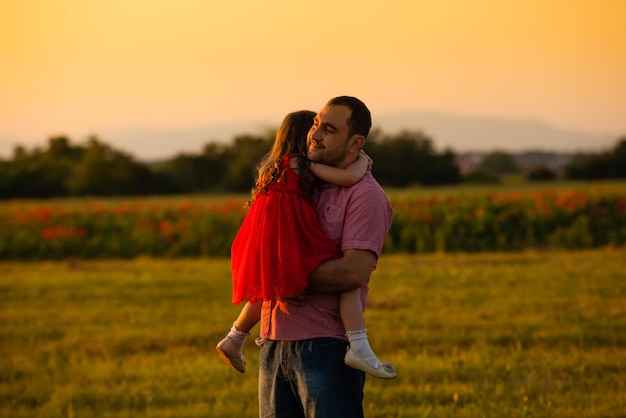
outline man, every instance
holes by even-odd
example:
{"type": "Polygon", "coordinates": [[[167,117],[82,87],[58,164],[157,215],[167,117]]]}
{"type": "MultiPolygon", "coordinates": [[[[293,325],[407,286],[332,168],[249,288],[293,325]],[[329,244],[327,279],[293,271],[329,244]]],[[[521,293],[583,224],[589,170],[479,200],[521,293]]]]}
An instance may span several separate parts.
{"type": "MultiPolygon", "coordinates": [[[[356,184],[349,188],[325,185],[315,197],[322,229],[341,246],[343,258],[325,261],[309,277],[309,294],[287,300],[263,302],[261,325],[261,336],[265,341],[260,354],[259,391],[259,403],[260,417],[325,417],[363,417],[362,403],[365,373],[343,364],[348,344],[339,313],[339,292],[360,288],[364,307],[370,276],[375,267],[392,220],[392,208],[381,187],[369,172],[356,184]]],[[[371,126],[371,115],[364,103],[354,97],[342,96],[330,100],[318,113],[308,135],[308,158],[312,161],[344,168],[356,159],[365,142],[371,126]]]]}

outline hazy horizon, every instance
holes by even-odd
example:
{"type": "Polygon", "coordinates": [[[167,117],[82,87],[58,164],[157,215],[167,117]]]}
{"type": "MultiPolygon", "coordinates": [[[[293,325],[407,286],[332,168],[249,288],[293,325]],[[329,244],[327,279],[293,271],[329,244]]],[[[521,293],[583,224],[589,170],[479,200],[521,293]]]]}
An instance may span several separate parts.
{"type": "MultiPolygon", "coordinates": [[[[384,135],[392,135],[403,130],[420,131],[432,140],[437,151],[449,148],[458,153],[477,152],[486,152],[497,150],[512,152],[537,151],[564,153],[587,152],[601,152],[613,147],[626,134],[586,133],[554,126],[540,120],[447,114],[442,112],[431,111],[417,112],[405,111],[380,115],[373,120],[373,128],[381,129],[384,135]]],[[[247,120],[176,128],[124,127],[90,131],[80,134],[61,131],[36,140],[22,142],[0,137],[0,158],[10,157],[16,144],[30,149],[36,146],[45,148],[49,137],[66,136],[74,145],[85,143],[90,136],[94,135],[100,140],[141,160],[157,160],[171,157],[180,152],[199,153],[205,144],[215,142],[229,142],[239,135],[262,135],[279,127],[280,119],[272,121],[257,121],[247,120]]]]}

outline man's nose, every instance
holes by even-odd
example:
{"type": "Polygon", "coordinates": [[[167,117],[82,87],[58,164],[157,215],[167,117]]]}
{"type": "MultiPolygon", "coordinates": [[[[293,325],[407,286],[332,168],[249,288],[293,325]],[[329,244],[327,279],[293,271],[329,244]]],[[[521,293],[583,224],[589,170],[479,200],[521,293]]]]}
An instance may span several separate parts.
{"type": "Polygon", "coordinates": [[[318,127],[313,127],[311,128],[309,133],[310,138],[311,138],[315,140],[319,140],[320,136],[319,135],[320,129],[319,125],[318,127]]]}

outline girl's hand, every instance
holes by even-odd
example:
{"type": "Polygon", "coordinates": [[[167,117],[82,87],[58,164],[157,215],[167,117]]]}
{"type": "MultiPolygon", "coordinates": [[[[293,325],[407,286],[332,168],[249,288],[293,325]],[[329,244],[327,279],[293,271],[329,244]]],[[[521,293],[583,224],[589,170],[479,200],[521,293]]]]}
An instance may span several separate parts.
{"type": "Polygon", "coordinates": [[[367,171],[371,171],[373,164],[373,160],[361,149],[359,152],[359,156],[367,159],[368,163],[367,171]]]}

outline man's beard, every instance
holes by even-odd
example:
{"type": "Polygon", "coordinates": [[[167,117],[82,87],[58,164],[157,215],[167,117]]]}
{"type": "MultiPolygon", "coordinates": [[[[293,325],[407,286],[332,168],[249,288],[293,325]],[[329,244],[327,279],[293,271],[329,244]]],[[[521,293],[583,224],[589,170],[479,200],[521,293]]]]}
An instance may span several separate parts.
{"type": "Polygon", "coordinates": [[[310,161],[327,165],[336,167],[347,155],[347,142],[343,148],[337,149],[335,153],[329,155],[326,151],[327,147],[320,150],[315,150],[311,151],[310,148],[307,152],[307,157],[310,161]]]}

